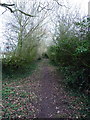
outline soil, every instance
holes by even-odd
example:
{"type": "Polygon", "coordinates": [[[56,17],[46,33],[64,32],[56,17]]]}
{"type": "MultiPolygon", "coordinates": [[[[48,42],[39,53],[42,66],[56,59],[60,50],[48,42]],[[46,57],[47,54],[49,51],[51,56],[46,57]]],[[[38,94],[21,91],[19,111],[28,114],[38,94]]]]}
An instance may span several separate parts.
{"type": "Polygon", "coordinates": [[[37,107],[39,111],[38,112],[37,117],[40,118],[71,118],[74,113],[74,109],[69,108],[70,104],[70,100],[68,95],[66,91],[65,91],[63,86],[63,82],[55,67],[50,65],[49,63],[48,65],[48,60],[46,59],[44,59],[40,65],[39,70],[39,85],[40,85],[38,89],[38,95],[39,101],[37,107]]]}
{"type": "MultiPolygon", "coordinates": [[[[65,87],[63,83],[63,79],[60,77],[60,73],[57,72],[57,68],[56,67],[49,64],[49,60],[47,59],[45,59],[40,62],[39,61],[38,67],[33,73],[33,74],[26,78],[21,80],[18,82],[11,82],[13,83],[6,85],[9,87],[13,87],[14,89],[15,95],[10,95],[8,99],[9,99],[9,102],[17,104],[21,106],[16,110],[15,111],[8,107],[8,111],[11,112],[11,117],[23,117],[23,116],[29,119],[30,118],[77,118],[79,117],[79,113],[78,111],[80,107],[79,104],[80,103],[71,105],[76,102],[77,97],[71,96],[69,96],[68,92],[65,91],[65,87]],[[26,96],[21,96],[21,93],[23,91],[25,95],[26,92],[26,96]],[[22,113],[24,114],[21,114],[22,113]]],[[[7,100],[3,100],[4,105],[3,106],[5,109],[5,105],[7,102],[7,100]]],[[[5,115],[7,113],[3,113],[5,117],[5,115]]]]}

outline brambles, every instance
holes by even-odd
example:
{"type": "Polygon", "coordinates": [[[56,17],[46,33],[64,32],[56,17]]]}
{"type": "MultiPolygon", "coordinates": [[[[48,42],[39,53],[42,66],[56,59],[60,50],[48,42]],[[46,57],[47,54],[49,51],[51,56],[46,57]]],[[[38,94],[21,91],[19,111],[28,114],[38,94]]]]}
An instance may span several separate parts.
{"type": "MultiPolygon", "coordinates": [[[[62,36],[61,31],[56,38],[56,43],[55,45],[50,47],[48,51],[49,57],[52,61],[60,67],[60,69],[63,73],[65,77],[65,83],[69,85],[69,86],[73,88],[78,89],[81,91],[88,90],[86,89],[90,90],[90,81],[89,83],[90,75],[90,56],[89,58],[90,52],[90,38],[88,37],[90,33],[90,31],[88,31],[89,23],[90,25],[90,20],[88,18],[84,18],[82,21],[74,24],[76,28],[76,31],[73,32],[75,32],[73,36],[71,33],[70,35],[68,31],[64,31],[66,26],[62,26],[65,28],[63,30],[61,26],[59,29],[62,30],[63,34],[62,36]]],[[[71,29],[70,33],[72,31],[71,29]]]]}

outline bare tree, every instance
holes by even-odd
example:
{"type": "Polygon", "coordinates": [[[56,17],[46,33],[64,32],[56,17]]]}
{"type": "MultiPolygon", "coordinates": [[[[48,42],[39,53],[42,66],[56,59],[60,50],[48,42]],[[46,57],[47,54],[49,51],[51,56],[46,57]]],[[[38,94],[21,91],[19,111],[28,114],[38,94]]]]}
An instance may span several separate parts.
{"type": "Polygon", "coordinates": [[[15,10],[17,8],[21,10],[25,11],[25,13],[32,14],[38,17],[30,17],[24,14],[22,14],[22,12],[17,11],[12,14],[11,18],[9,18],[9,22],[8,20],[6,26],[7,28],[5,34],[5,35],[7,39],[7,47],[9,50],[9,51],[13,50],[14,52],[14,54],[12,55],[23,56],[23,54],[28,56],[30,56],[26,54],[28,53],[28,54],[30,53],[31,55],[31,51],[34,51],[35,49],[37,54],[37,50],[39,46],[40,45],[40,41],[45,34],[44,31],[44,27],[43,29],[44,24],[46,24],[45,20],[47,17],[47,11],[41,10],[40,5],[42,3],[37,3],[37,1],[33,1],[33,2],[29,7],[25,1],[23,0],[22,3],[18,4],[13,2],[15,5],[13,6],[15,10]],[[12,46],[12,50],[11,48],[12,46]]]}

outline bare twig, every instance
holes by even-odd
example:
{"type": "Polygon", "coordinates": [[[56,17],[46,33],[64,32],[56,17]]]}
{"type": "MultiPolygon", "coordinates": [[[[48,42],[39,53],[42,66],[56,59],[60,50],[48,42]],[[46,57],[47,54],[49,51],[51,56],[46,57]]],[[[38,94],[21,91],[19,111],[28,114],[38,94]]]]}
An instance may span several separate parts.
{"type": "MultiPolygon", "coordinates": [[[[0,3],[0,6],[4,7],[10,10],[11,13],[13,13],[17,11],[18,11],[27,16],[32,17],[36,17],[34,16],[24,12],[23,11],[18,9],[16,10],[11,10],[13,9],[9,7],[11,6],[11,7],[15,5],[16,4],[12,4],[0,3]]],[[[5,10],[4,12],[6,12],[5,10]]]]}
{"type": "Polygon", "coordinates": [[[55,1],[59,6],[64,7],[68,8],[66,6],[59,3],[58,0],[52,0],[55,1]]]}
{"type": "Polygon", "coordinates": [[[10,10],[11,13],[13,13],[13,10],[8,6],[14,6],[16,4],[10,4],[0,3],[0,6],[4,7],[10,10]]]}
{"type": "Polygon", "coordinates": [[[1,15],[5,13],[7,10],[6,8],[4,12],[3,11],[1,15]]]}
{"type": "Polygon", "coordinates": [[[17,11],[21,12],[23,14],[30,17],[36,17],[34,16],[29,14],[22,11],[22,10],[17,9],[13,11],[13,13],[17,11]]]}
{"type": "Polygon", "coordinates": [[[14,6],[16,4],[12,4],[0,3],[0,5],[5,7],[10,6],[14,6]]]}

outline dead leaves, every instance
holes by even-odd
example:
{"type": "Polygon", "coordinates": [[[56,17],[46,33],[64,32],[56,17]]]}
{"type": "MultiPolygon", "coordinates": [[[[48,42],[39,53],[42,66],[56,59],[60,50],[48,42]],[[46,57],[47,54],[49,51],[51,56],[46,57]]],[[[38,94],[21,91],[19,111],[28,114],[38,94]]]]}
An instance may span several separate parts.
{"type": "MultiPolygon", "coordinates": [[[[3,113],[3,117],[9,117],[7,116],[14,117],[19,117],[17,118],[26,117],[33,118],[37,117],[35,113],[39,113],[42,105],[43,109],[47,106],[46,111],[48,114],[47,109],[51,110],[49,112],[49,117],[62,118],[79,118],[82,116],[84,119],[86,116],[86,112],[90,110],[84,106],[84,102],[82,101],[83,100],[79,101],[77,96],[72,95],[70,96],[68,92],[65,91],[63,86],[62,84],[62,80],[60,81],[59,79],[59,84],[57,84],[57,80],[60,78],[56,75],[56,72],[54,73],[51,66],[48,67],[50,68],[44,66],[44,65],[43,61],[42,63],[39,67],[38,71],[35,71],[32,76],[31,78],[31,76],[16,82],[15,81],[10,84],[6,83],[4,84],[3,82],[3,107],[2,105],[3,113]],[[45,78],[45,84],[43,84],[42,80],[44,80],[45,78]],[[42,103],[46,102],[49,104],[47,105],[42,103]],[[41,88],[44,88],[44,92],[43,93],[41,88]],[[56,110],[54,111],[54,113],[52,109],[56,110]],[[79,113],[82,112],[84,111],[84,113],[79,113]],[[51,108],[49,105],[51,104],[51,108]],[[52,108],[53,105],[54,108],[52,108]],[[45,86],[46,84],[46,88],[45,86]]],[[[88,105],[87,106],[88,108],[88,105]]]]}
{"type": "MultiPolygon", "coordinates": [[[[3,117],[24,117],[22,116],[26,117],[28,116],[35,117],[36,108],[34,107],[33,102],[36,102],[37,104],[37,97],[35,93],[31,90],[33,88],[30,86],[30,82],[28,87],[27,83],[26,85],[19,82],[18,81],[18,86],[16,82],[16,85],[14,81],[14,85],[13,83],[10,84],[6,83],[8,84],[3,84],[3,92],[2,90],[3,94],[2,97],[3,101],[3,105],[2,109],[3,113],[3,117]]],[[[31,85],[33,86],[33,82],[31,85]]]]}

